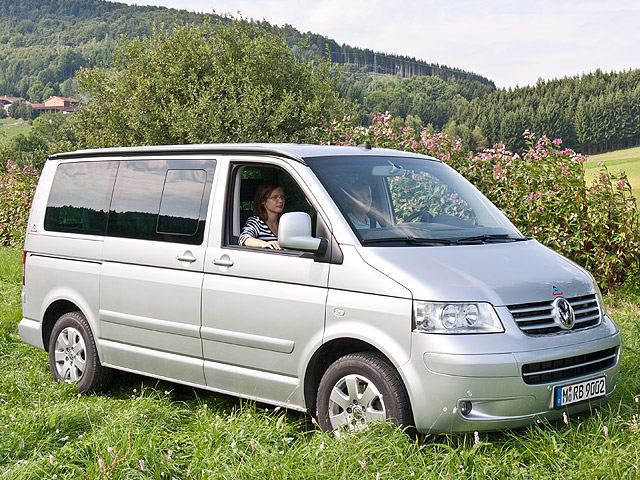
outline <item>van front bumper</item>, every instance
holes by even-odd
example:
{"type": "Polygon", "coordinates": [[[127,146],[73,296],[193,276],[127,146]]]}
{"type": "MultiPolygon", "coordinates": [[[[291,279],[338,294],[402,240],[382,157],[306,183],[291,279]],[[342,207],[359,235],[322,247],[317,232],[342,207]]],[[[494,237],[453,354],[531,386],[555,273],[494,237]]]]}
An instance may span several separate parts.
{"type": "Polygon", "coordinates": [[[570,415],[586,410],[604,401],[614,393],[619,367],[619,360],[621,340],[618,332],[613,335],[589,342],[584,342],[558,347],[507,353],[470,354],[444,353],[434,353],[425,348],[419,349],[424,340],[419,336],[414,339],[411,360],[398,369],[409,388],[415,426],[422,433],[447,433],[496,430],[521,427],[535,422],[562,418],[563,412],[570,415]],[[615,361],[612,366],[582,375],[578,374],[567,379],[527,385],[523,379],[522,366],[575,357],[612,348],[615,353],[615,361]],[[554,388],[596,378],[605,376],[606,396],[554,410],[553,402],[554,388]]]}

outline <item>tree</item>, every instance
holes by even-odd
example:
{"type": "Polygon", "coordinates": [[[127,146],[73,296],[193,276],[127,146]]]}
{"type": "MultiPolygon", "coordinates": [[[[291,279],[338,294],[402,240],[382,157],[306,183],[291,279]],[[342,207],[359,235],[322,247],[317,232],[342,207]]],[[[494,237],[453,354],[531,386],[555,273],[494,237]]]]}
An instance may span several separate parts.
{"type": "Polygon", "coordinates": [[[35,117],[34,111],[31,106],[23,100],[18,100],[9,105],[9,114],[12,118],[16,119],[21,118],[25,120],[29,120],[35,117]]]}
{"type": "Polygon", "coordinates": [[[124,40],[116,49],[114,67],[85,69],[78,71],[79,90],[88,99],[73,117],[80,146],[97,147],[121,145],[175,144],[213,142],[293,142],[304,141],[319,123],[343,116],[347,105],[337,97],[329,61],[317,58],[311,61],[297,61],[283,39],[253,23],[234,20],[215,26],[208,21],[201,25],[175,26],[170,32],[155,30],[149,39],[124,40]]]}

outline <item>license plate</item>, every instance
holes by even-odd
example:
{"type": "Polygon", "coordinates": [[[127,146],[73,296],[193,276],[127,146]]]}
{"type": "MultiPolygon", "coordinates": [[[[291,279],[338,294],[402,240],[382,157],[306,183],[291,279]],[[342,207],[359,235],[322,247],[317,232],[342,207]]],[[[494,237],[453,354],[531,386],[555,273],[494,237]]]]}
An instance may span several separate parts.
{"type": "Polygon", "coordinates": [[[603,376],[597,378],[577,383],[561,386],[554,387],[554,408],[558,409],[566,406],[591,399],[602,397],[606,395],[606,378],[603,376]]]}

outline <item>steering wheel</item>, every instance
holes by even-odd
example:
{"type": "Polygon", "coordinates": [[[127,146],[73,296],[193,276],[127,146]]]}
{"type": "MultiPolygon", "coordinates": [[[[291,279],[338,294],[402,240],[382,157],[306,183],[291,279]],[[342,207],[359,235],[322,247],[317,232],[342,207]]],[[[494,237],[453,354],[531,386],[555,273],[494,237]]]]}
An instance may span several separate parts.
{"type": "Polygon", "coordinates": [[[410,222],[419,217],[420,217],[420,222],[433,222],[433,216],[426,208],[415,212],[408,216],[407,218],[403,219],[401,223],[406,223],[410,222]]]}

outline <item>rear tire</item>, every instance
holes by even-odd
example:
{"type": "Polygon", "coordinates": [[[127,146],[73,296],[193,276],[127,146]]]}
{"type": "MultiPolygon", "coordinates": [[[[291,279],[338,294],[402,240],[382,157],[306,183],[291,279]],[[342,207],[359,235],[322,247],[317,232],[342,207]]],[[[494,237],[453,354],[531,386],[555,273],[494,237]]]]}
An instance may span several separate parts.
{"type": "Polygon", "coordinates": [[[390,422],[397,425],[408,426],[412,424],[412,416],[410,404],[404,385],[396,369],[381,355],[369,351],[347,355],[335,361],[327,370],[320,381],[317,397],[317,411],[319,424],[324,431],[338,433],[342,429],[352,432],[364,430],[373,422],[390,422]]]}
{"type": "Polygon", "coordinates": [[[84,315],[78,311],[74,311],[62,315],[53,327],[49,342],[49,364],[53,378],[59,383],[74,383],[80,392],[103,391],[109,384],[112,377],[112,370],[102,366],[98,356],[94,338],[89,325],[84,315]]]}

